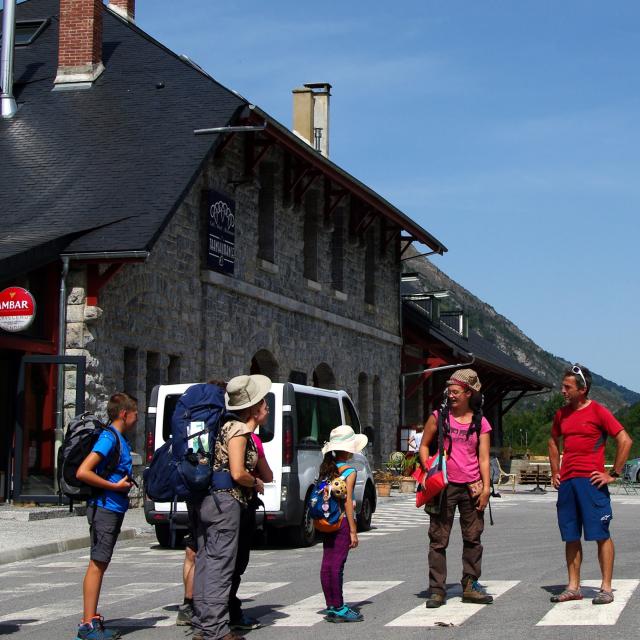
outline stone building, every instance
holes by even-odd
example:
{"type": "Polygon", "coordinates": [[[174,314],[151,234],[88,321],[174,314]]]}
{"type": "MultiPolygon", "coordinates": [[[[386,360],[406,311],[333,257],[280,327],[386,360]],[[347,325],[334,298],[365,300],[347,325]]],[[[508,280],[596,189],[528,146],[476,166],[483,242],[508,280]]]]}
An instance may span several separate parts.
{"type": "Polygon", "coordinates": [[[28,0],[16,7],[22,45],[15,48],[15,94],[19,108],[13,117],[0,120],[0,170],[12,189],[1,189],[0,289],[13,285],[32,290],[40,311],[37,322],[23,333],[0,332],[0,420],[4,443],[0,453],[5,476],[4,496],[45,500],[54,494],[55,449],[64,419],[60,397],[68,416],[82,407],[103,412],[108,395],[117,388],[133,393],[140,400],[141,418],[135,438],[135,450],[144,451],[144,406],[154,384],[230,377],[245,372],[262,372],[273,379],[347,389],[359,409],[361,420],[377,432],[372,454],[377,460],[395,447],[399,410],[399,384],[401,349],[400,278],[402,253],[416,239],[440,254],[447,248],[411,219],[329,159],[329,84],[307,85],[294,91],[294,132],[248,101],[223,87],[193,63],[170,52],[133,24],[134,2],[28,0]],[[74,46],[74,38],[91,42],[85,49],[74,46]]]}

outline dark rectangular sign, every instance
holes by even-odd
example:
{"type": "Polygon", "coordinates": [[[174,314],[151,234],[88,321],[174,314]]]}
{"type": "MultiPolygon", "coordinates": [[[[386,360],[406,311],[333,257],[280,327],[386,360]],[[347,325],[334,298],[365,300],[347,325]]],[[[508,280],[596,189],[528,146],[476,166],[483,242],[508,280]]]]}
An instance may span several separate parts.
{"type": "Polygon", "coordinates": [[[208,191],[207,197],[208,236],[207,243],[207,265],[209,269],[232,276],[234,272],[235,256],[235,201],[215,191],[208,191]]]}

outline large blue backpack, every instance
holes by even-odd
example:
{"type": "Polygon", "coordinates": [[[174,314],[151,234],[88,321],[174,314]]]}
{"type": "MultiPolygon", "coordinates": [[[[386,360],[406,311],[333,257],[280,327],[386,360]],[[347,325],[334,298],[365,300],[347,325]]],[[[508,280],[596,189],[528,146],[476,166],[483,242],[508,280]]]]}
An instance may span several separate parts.
{"type": "Polygon", "coordinates": [[[150,464],[144,473],[145,492],[152,500],[162,502],[193,501],[201,499],[213,488],[220,489],[232,488],[233,484],[230,473],[212,473],[211,460],[220,427],[225,420],[233,418],[225,411],[224,392],[218,385],[208,384],[191,385],[177,401],[171,424],[171,437],[156,451],[150,464]]]}

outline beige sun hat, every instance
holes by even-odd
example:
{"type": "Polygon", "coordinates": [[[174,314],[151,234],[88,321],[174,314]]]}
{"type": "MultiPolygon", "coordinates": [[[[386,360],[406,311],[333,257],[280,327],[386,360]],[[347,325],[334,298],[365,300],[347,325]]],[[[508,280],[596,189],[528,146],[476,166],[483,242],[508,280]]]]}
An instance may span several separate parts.
{"type": "Polygon", "coordinates": [[[263,375],[255,374],[253,375],[243,375],[235,377],[228,381],[226,388],[225,399],[226,408],[231,411],[236,411],[251,407],[261,401],[270,390],[272,383],[268,377],[263,375]]]}
{"type": "Polygon", "coordinates": [[[356,434],[351,426],[345,425],[340,425],[332,430],[330,434],[330,440],[323,445],[322,452],[323,455],[330,451],[344,451],[354,453],[361,451],[368,443],[368,439],[366,435],[360,434],[356,434]]]}
{"type": "Polygon", "coordinates": [[[472,369],[460,369],[452,374],[451,378],[446,383],[447,386],[456,384],[470,389],[477,392],[481,391],[481,384],[477,373],[472,369]]]}

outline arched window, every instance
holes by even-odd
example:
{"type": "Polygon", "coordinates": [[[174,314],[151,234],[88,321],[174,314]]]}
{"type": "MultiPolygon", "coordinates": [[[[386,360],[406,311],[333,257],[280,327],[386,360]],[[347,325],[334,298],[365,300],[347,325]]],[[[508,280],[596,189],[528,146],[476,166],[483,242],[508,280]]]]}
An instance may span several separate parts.
{"type": "Polygon", "coordinates": [[[332,389],[336,389],[336,383],[335,376],[330,366],[326,363],[320,363],[315,369],[313,373],[313,386],[319,388],[332,389]]]}
{"type": "Polygon", "coordinates": [[[370,421],[369,408],[369,386],[367,373],[361,372],[358,377],[358,411],[362,424],[368,425],[370,421]]]}
{"type": "Polygon", "coordinates": [[[309,280],[318,281],[318,201],[317,196],[314,192],[310,192],[305,196],[304,209],[304,277],[309,280]]]}
{"type": "Polygon", "coordinates": [[[332,285],[333,289],[340,291],[344,291],[344,250],[345,236],[344,209],[341,207],[335,211],[333,216],[334,226],[331,239],[331,255],[332,285]]]}
{"type": "Polygon", "coordinates": [[[273,166],[264,163],[260,168],[260,188],[258,200],[258,257],[266,261],[273,263],[275,262],[275,207],[274,170],[273,166]]]}
{"type": "Polygon", "coordinates": [[[365,281],[364,294],[365,303],[373,305],[375,304],[375,282],[376,278],[375,269],[375,234],[373,226],[366,234],[365,245],[365,258],[364,273],[365,281]]]}
{"type": "Polygon", "coordinates": [[[267,376],[274,382],[279,381],[279,366],[277,361],[271,352],[265,349],[260,349],[253,357],[251,361],[250,374],[261,374],[267,376]]]}

